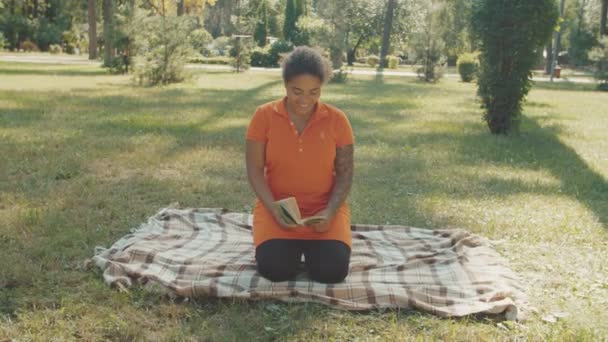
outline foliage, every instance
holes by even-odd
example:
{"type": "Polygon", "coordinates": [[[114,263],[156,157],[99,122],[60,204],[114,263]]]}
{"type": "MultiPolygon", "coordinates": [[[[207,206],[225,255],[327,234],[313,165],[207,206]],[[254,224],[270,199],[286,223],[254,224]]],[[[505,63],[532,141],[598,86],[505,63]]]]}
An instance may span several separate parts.
{"type": "Polygon", "coordinates": [[[231,48],[231,41],[230,37],[222,36],[220,36],[213,40],[209,46],[209,56],[228,56],[229,52],[231,48]]]}
{"type": "Polygon", "coordinates": [[[382,31],[382,25],[384,18],[384,3],[380,1],[353,0],[346,3],[346,8],[343,10],[346,14],[347,20],[345,29],[348,33],[347,44],[347,64],[352,65],[358,50],[361,47],[373,37],[381,35],[382,31]]]}
{"type": "Polygon", "coordinates": [[[531,70],[536,62],[536,52],[548,41],[557,21],[558,13],[555,1],[551,0],[479,0],[474,3],[473,12],[473,28],[480,42],[480,68],[478,84],[478,92],[482,100],[482,105],[485,110],[484,117],[492,134],[505,134],[518,130],[520,119],[522,101],[529,91],[531,84],[530,78],[531,70]]]}
{"type": "Polygon", "coordinates": [[[7,44],[7,42],[4,36],[3,32],[0,32],[0,51],[2,51],[5,47],[7,44]]]}
{"type": "Polygon", "coordinates": [[[598,84],[599,89],[608,91],[608,36],[604,36],[600,41],[598,46],[592,49],[589,53],[589,59],[594,62],[596,66],[595,77],[600,83],[598,84]]]}
{"type": "Polygon", "coordinates": [[[221,56],[218,56],[214,57],[197,57],[191,58],[187,61],[190,63],[206,64],[221,65],[231,65],[232,63],[232,59],[231,57],[221,56]]]}
{"type": "Polygon", "coordinates": [[[251,66],[260,67],[273,67],[274,65],[271,56],[270,52],[270,48],[265,48],[255,47],[251,52],[250,58],[251,66]]]}
{"type": "Polygon", "coordinates": [[[12,50],[19,48],[24,41],[28,40],[34,43],[41,51],[46,51],[50,44],[60,44],[62,39],[62,32],[69,30],[85,20],[83,1],[73,0],[55,0],[41,1],[22,0],[16,1],[4,1],[4,9],[0,10],[0,32],[3,32],[7,41],[7,47],[12,50]]]}
{"type": "Polygon", "coordinates": [[[112,74],[124,74],[128,73],[130,64],[130,60],[126,54],[122,54],[112,58],[109,64],[106,66],[112,74]]]}
{"type": "Polygon", "coordinates": [[[472,53],[466,53],[461,55],[460,55],[457,61],[457,68],[461,78],[462,82],[471,82],[475,78],[479,68],[478,54],[472,53]]]}
{"type": "Polygon", "coordinates": [[[348,71],[343,67],[333,72],[332,76],[329,81],[331,83],[339,84],[343,84],[347,82],[348,80],[348,71]]]}
{"type": "Polygon", "coordinates": [[[440,36],[445,44],[443,53],[447,58],[449,65],[454,65],[458,57],[464,53],[471,51],[472,45],[470,30],[470,19],[473,1],[467,0],[455,0],[444,3],[438,14],[440,25],[436,28],[441,30],[440,36]]]}
{"type": "Polygon", "coordinates": [[[445,44],[441,36],[441,32],[438,28],[438,24],[440,19],[439,15],[440,11],[444,6],[436,0],[428,2],[426,6],[422,8],[423,19],[420,24],[418,32],[413,36],[413,46],[416,57],[415,61],[421,65],[417,70],[419,78],[427,82],[436,82],[442,77],[446,60],[444,53],[445,44]]]}
{"type": "Polygon", "coordinates": [[[254,40],[258,46],[262,47],[266,45],[266,41],[268,34],[268,28],[269,24],[268,17],[268,5],[267,0],[261,0],[257,10],[257,14],[256,23],[254,34],[254,40]]]}
{"type": "Polygon", "coordinates": [[[396,56],[391,55],[387,56],[387,64],[389,69],[397,69],[399,64],[399,58],[396,56]]]}
{"type": "Polygon", "coordinates": [[[193,49],[197,52],[205,56],[209,55],[209,51],[207,47],[213,40],[212,36],[203,28],[199,28],[192,31],[188,36],[188,40],[193,49]]]}
{"type": "MultiPolygon", "coordinates": [[[[178,10],[177,1],[175,0],[145,0],[141,3],[147,8],[152,10],[153,14],[163,16],[169,16],[176,15],[178,10]]],[[[184,9],[184,14],[194,16],[201,16],[204,12],[208,5],[212,6],[216,4],[217,0],[182,0],[184,9]]]]}
{"type": "Polygon", "coordinates": [[[191,18],[183,16],[177,17],[147,16],[138,16],[136,19],[134,36],[137,53],[134,62],[134,78],[141,85],[154,85],[165,84],[183,81],[187,76],[185,69],[185,64],[193,52],[191,47],[187,40],[182,37],[187,37],[194,28],[194,22],[191,18]]]}
{"type": "Polygon", "coordinates": [[[62,53],[62,49],[60,45],[56,44],[51,44],[49,47],[49,52],[52,54],[60,54],[62,53]]]}
{"type": "Polygon", "coordinates": [[[26,52],[32,52],[39,51],[39,49],[37,45],[33,42],[29,40],[27,40],[22,42],[20,48],[26,52]]]}
{"type": "Polygon", "coordinates": [[[375,55],[371,55],[367,57],[366,62],[369,66],[373,68],[377,66],[379,62],[379,57],[375,55]]]}
{"type": "Polygon", "coordinates": [[[77,35],[74,31],[70,30],[62,32],[62,41],[65,47],[65,52],[69,54],[74,54],[77,47],[78,49],[79,45],[79,40],[77,35]]]}
{"type": "Polygon", "coordinates": [[[325,20],[316,16],[303,16],[299,18],[297,24],[297,28],[301,35],[306,36],[308,40],[308,44],[312,46],[318,46],[327,47],[327,43],[331,38],[333,31],[331,25],[325,20]]]}
{"type": "Polygon", "coordinates": [[[283,36],[286,41],[294,42],[297,34],[297,29],[296,24],[298,19],[296,9],[296,0],[286,0],[285,15],[285,19],[283,29],[283,36]]]}
{"type": "Polygon", "coordinates": [[[570,47],[568,50],[569,64],[576,66],[582,66],[589,64],[588,52],[598,43],[596,39],[592,32],[584,29],[573,28],[569,35],[569,39],[570,47]]]}
{"type": "Polygon", "coordinates": [[[244,42],[241,38],[235,37],[237,38],[233,38],[232,47],[230,51],[230,57],[232,57],[231,64],[234,68],[237,73],[245,70],[249,69],[250,63],[250,49],[246,42],[244,42]]]}
{"type": "Polygon", "coordinates": [[[278,67],[282,59],[282,56],[290,52],[295,48],[292,42],[281,40],[277,40],[271,45],[269,55],[270,53],[270,61],[272,66],[278,67]]]}

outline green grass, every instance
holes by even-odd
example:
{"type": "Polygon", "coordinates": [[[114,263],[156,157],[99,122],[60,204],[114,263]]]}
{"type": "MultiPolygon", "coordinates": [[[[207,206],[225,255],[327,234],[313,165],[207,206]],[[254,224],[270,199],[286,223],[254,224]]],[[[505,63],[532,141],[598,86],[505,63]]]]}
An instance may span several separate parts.
{"type": "Polygon", "coordinates": [[[97,245],[108,246],[164,206],[177,201],[183,206],[227,208],[238,211],[250,211],[254,197],[248,186],[243,163],[243,138],[248,121],[256,106],[283,95],[282,85],[275,74],[202,72],[190,83],[159,88],[132,88],[127,77],[109,75],[92,66],[60,66],[0,63],[0,261],[0,339],[65,340],[313,340],[597,340],[608,339],[608,299],[608,140],[607,93],[596,92],[583,85],[537,84],[528,98],[520,134],[508,137],[492,137],[482,121],[474,85],[447,78],[432,86],[410,78],[351,77],[348,84],[324,87],[323,99],[347,111],[356,133],[356,177],[350,201],[354,223],[401,224],[423,227],[462,227],[500,242],[497,247],[523,277],[532,303],[537,309],[526,324],[501,325],[486,319],[440,319],[423,313],[398,311],[353,313],[332,310],[319,305],[203,299],[181,302],[136,289],[126,294],[106,287],[98,269],[84,270],[83,263],[97,245]],[[564,311],[570,315],[553,324],[542,321],[541,316],[564,311]]]}

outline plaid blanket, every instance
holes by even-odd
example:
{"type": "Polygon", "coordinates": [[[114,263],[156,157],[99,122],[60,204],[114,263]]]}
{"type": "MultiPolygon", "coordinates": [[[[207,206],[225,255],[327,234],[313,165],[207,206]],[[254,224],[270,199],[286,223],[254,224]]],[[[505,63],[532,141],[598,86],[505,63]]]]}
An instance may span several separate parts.
{"type": "Polygon", "coordinates": [[[272,298],[287,301],[313,301],[348,310],[360,310],[390,308],[415,308],[445,317],[475,314],[504,314],[507,320],[521,319],[526,300],[516,275],[505,266],[503,261],[485,239],[460,229],[432,230],[403,226],[352,225],[353,247],[349,274],[343,283],[335,284],[324,284],[308,280],[305,271],[292,281],[273,283],[260,276],[256,269],[251,232],[252,215],[229,212],[223,209],[183,209],[165,208],[108,248],[97,247],[92,261],[102,269],[105,282],[125,289],[135,284],[156,286],[165,289],[169,294],[186,297],[210,296],[255,299],[272,298]]]}

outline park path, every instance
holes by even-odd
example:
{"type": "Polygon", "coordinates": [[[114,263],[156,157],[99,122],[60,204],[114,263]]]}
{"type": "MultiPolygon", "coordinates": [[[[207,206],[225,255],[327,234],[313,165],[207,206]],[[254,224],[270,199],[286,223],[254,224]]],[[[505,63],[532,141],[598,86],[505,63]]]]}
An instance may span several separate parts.
{"type": "MultiPolygon", "coordinates": [[[[0,61],[9,62],[21,62],[30,63],[53,64],[76,65],[100,65],[100,61],[92,61],[87,59],[86,56],[66,55],[52,55],[2,53],[0,56],[0,61]]],[[[232,70],[232,67],[223,65],[188,64],[186,68],[195,69],[218,70],[232,70]]],[[[395,71],[385,70],[380,72],[381,75],[386,76],[418,77],[415,72],[405,71],[395,71]]],[[[592,79],[588,78],[560,78],[553,81],[560,82],[585,83],[591,84],[596,82],[592,79]]],[[[374,70],[349,70],[349,73],[357,75],[376,75],[379,73],[374,70]]],[[[251,67],[249,70],[257,72],[269,72],[280,73],[280,68],[271,68],[251,67]]],[[[533,77],[534,81],[548,82],[551,80],[547,77],[533,77]]],[[[459,77],[459,74],[449,73],[443,76],[453,78],[459,77]]]]}

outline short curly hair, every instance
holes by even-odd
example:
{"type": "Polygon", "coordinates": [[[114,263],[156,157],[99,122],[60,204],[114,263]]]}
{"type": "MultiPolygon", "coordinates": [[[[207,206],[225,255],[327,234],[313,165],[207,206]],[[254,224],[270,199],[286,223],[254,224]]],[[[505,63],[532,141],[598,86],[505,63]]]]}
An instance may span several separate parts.
{"type": "Polygon", "coordinates": [[[322,83],[328,82],[332,75],[332,70],[329,61],[325,58],[316,50],[307,46],[299,46],[292,51],[282,62],[282,75],[285,83],[289,82],[294,77],[303,74],[308,74],[319,77],[322,83]]]}

